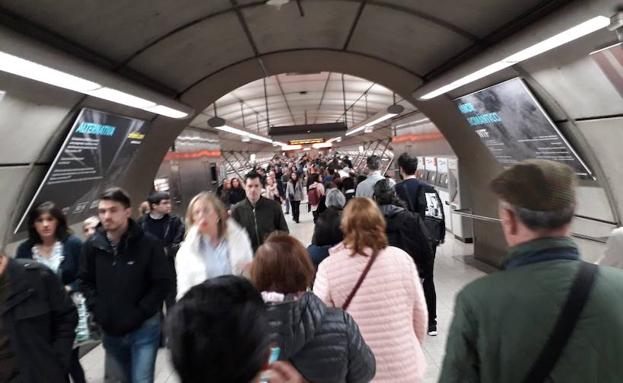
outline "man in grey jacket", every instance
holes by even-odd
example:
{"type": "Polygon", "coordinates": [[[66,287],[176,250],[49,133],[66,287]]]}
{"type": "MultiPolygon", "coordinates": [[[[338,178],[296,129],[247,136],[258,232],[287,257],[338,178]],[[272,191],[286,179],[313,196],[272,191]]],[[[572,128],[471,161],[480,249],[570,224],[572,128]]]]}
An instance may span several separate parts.
{"type": "Polygon", "coordinates": [[[365,197],[372,198],[374,194],[374,185],[380,180],[384,178],[380,171],[381,161],[380,157],[376,155],[372,155],[367,158],[367,166],[369,170],[368,174],[367,179],[358,184],[356,190],[356,197],[365,197]]]}

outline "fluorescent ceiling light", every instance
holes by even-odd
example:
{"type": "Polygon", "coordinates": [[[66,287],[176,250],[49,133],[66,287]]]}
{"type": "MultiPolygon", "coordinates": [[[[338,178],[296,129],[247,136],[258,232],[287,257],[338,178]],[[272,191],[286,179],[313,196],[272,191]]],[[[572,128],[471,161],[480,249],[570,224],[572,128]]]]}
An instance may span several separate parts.
{"type": "Polygon", "coordinates": [[[594,51],[589,54],[592,55],[599,53],[603,51],[608,50],[617,46],[619,46],[623,45],[622,41],[605,47],[594,51]]]}
{"type": "Polygon", "coordinates": [[[340,135],[339,137],[335,137],[328,140],[327,143],[332,143],[338,141],[336,142],[341,142],[341,138],[342,138],[340,135]]]}
{"type": "Polygon", "coordinates": [[[380,117],[361,126],[346,133],[346,136],[348,136],[370,127],[371,127],[381,122],[391,118],[399,114],[392,113],[388,113],[380,117]]]}
{"type": "Polygon", "coordinates": [[[273,140],[263,136],[261,136],[251,133],[235,128],[231,127],[227,125],[225,125],[221,126],[215,127],[215,129],[227,132],[229,133],[251,138],[261,141],[273,144],[273,140]]]}
{"type": "Polygon", "coordinates": [[[282,146],[282,150],[286,151],[295,150],[299,150],[303,148],[302,145],[289,145],[287,144],[282,146]]]}
{"type": "Polygon", "coordinates": [[[320,143],[312,144],[312,147],[316,149],[326,148],[330,148],[334,145],[332,143],[328,142],[324,143],[320,143]]]}
{"type": "Polygon", "coordinates": [[[302,150],[304,151],[309,151],[312,149],[308,147],[307,147],[302,150]]]}
{"type": "Polygon", "coordinates": [[[410,121],[402,124],[396,125],[396,128],[400,128],[417,125],[417,124],[425,122],[429,122],[431,120],[428,118],[425,118],[417,120],[413,121],[410,121]]]}
{"type": "Polygon", "coordinates": [[[145,109],[145,110],[158,114],[177,119],[184,118],[188,116],[188,113],[183,112],[172,108],[161,105],[155,105],[157,106],[146,108],[145,109]]]}
{"type": "Polygon", "coordinates": [[[151,101],[123,92],[111,88],[103,87],[92,91],[86,92],[90,95],[99,98],[137,108],[143,109],[156,107],[158,105],[151,101]]]}
{"type": "Polygon", "coordinates": [[[520,62],[560,46],[589,34],[606,27],[610,25],[610,18],[603,16],[597,16],[556,35],[551,37],[506,58],[504,61],[516,62],[520,62]]]}
{"type": "Polygon", "coordinates": [[[479,70],[432,91],[420,97],[421,100],[428,100],[453,90],[511,66],[517,63],[528,59],[572,41],[606,27],[610,24],[610,18],[603,16],[597,16],[529,47],[513,54],[499,61],[489,65],[479,70]]]}
{"type": "Polygon", "coordinates": [[[100,84],[80,78],[46,66],[2,52],[0,52],[0,70],[6,72],[23,77],[42,82],[55,86],[83,93],[100,88],[100,84]]]}
{"type": "Polygon", "coordinates": [[[145,110],[154,113],[174,118],[183,118],[188,116],[188,113],[171,108],[163,105],[159,105],[155,102],[142,98],[114,89],[102,85],[65,72],[12,55],[4,52],[0,52],[0,70],[9,73],[62,88],[93,96],[113,102],[145,110]]]}

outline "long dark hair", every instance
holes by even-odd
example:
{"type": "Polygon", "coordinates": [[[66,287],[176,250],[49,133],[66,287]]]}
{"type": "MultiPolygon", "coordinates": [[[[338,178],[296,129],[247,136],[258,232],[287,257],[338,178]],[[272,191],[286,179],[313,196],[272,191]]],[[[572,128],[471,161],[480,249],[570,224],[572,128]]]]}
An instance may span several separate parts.
{"type": "Polygon", "coordinates": [[[39,205],[30,211],[28,218],[28,228],[29,240],[36,245],[42,243],[42,240],[35,228],[35,223],[38,218],[47,213],[57,220],[57,226],[54,234],[56,239],[63,242],[71,234],[71,230],[68,227],[65,215],[60,208],[56,207],[53,202],[48,201],[39,205]]]}

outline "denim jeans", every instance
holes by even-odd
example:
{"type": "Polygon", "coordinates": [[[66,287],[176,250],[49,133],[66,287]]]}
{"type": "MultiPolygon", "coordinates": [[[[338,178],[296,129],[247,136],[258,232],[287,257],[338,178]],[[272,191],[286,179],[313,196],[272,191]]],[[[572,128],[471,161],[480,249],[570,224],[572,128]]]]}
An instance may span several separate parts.
{"type": "Polygon", "coordinates": [[[110,366],[110,372],[112,376],[112,381],[116,382],[131,383],[153,383],[156,358],[160,339],[161,327],[160,312],[144,322],[141,327],[134,331],[123,336],[111,336],[104,334],[103,339],[103,343],[110,366]]]}

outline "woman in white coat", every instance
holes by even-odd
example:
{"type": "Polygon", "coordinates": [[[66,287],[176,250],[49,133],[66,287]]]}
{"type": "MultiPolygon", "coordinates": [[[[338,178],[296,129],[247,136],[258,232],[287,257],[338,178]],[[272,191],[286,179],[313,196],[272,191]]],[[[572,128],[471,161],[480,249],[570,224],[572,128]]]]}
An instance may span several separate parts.
{"type": "Polygon", "coordinates": [[[250,241],[246,230],[237,224],[233,219],[229,219],[225,207],[217,197],[210,193],[200,193],[192,199],[188,207],[186,217],[186,224],[189,229],[187,235],[176,256],[177,286],[177,299],[179,299],[192,287],[203,282],[207,279],[229,274],[242,275],[250,265],[253,254],[250,241]]]}

